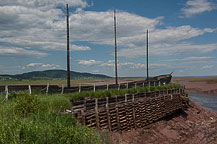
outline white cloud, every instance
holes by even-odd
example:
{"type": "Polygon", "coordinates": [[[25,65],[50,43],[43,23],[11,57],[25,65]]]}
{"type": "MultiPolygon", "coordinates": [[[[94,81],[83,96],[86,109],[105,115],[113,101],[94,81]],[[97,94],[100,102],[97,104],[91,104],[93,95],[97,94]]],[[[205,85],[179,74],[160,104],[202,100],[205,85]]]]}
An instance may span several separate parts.
{"type": "Polygon", "coordinates": [[[56,69],[60,67],[59,65],[53,64],[42,64],[42,68],[45,69],[56,69]]]}
{"type": "Polygon", "coordinates": [[[81,46],[75,45],[71,45],[71,50],[76,51],[82,51],[91,50],[91,48],[87,46],[81,46]]]}
{"type": "Polygon", "coordinates": [[[60,68],[60,65],[52,64],[37,63],[30,63],[25,66],[19,66],[19,68],[23,69],[30,68],[36,70],[42,70],[51,69],[55,69],[60,68]]]}
{"type": "Polygon", "coordinates": [[[205,56],[201,56],[203,57],[187,57],[180,59],[172,59],[166,60],[164,61],[171,62],[195,62],[193,63],[198,62],[204,61],[204,62],[215,59],[215,57],[205,56]]]}
{"type": "Polygon", "coordinates": [[[103,63],[101,61],[91,60],[81,60],[77,63],[79,64],[88,66],[92,66],[97,65],[103,63]]]}
{"type": "MultiPolygon", "coordinates": [[[[211,44],[200,44],[200,45],[188,43],[170,44],[161,43],[157,44],[152,44],[149,48],[150,56],[165,56],[172,55],[177,54],[175,55],[186,54],[192,54],[196,52],[199,53],[205,53],[210,52],[214,50],[217,50],[217,43],[211,44]]],[[[135,58],[142,57],[146,56],[146,51],[145,47],[137,47],[135,48],[134,47],[130,48],[120,49],[119,54],[119,56],[130,58],[135,58]]]]}
{"type": "Polygon", "coordinates": [[[1,56],[16,57],[21,57],[25,56],[26,57],[43,57],[48,55],[49,54],[37,51],[29,50],[22,48],[12,47],[4,46],[0,46],[0,54],[1,56]]]}
{"type": "Polygon", "coordinates": [[[188,0],[186,3],[185,7],[181,9],[183,16],[184,17],[192,17],[194,15],[200,14],[207,11],[211,11],[215,9],[216,9],[216,4],[213,3],[208,0],[188,0]]]}
{"type": "Polygon", "coordinates": [[[10,0],[4,1],[5,0],[1,1],[0,0],[0,5],[14,5],[33,7],[33,8],[36,7],[40,8],[44,10],[46,9],[55,7],[60,5],[65,6],[67,2],[68,3],[70,7],[81,7],[83,8],[88,6],[88,3],[84,0],[10,0]]]}
{"type": "MultiPolygon", "coordinates": [[[[65,13],[56,7],[59,6],[65,6],[66,1],[58,0],[45,0],[42,2],[38,0],[21,0],[17,1],[10,0],[6,1],[0,2],[0,42],[19,46],[29,50],[33,49],[44,50],[57,50],[66,51],[66,32],[65,13]]],[[[120,56],[129,57],[145,56],[145,42],[146,30],[150,29],[150,53],[154,55],[169,55],[186,53],[190,53],[193,51],[198,51],[198,53],[203,53],[215,50],[216,44],[201,45],[203,46],[189,43],[185,43],[182,41],[195,37],[200,36],[206,33],[211,33],[217,30],[215,29],[206,28],[204,29],[194,28],[189,25],[174,27],[168,27],[160,29],[156,28],[163,23],[162,22],[163,17],[149,18],[130,13],[123,11],[117,11],[117,24],[118,50],[120,46],[120,56]],[[206,49],[202,49],[205,47],[209,47],[206,49]]],[[[88,3],[83,0],[73,0],[68,1],[69,5],[81,9],[70,13],[70,39],[72,43],[75,41],[83,41],[89,43],[105,45],[114,45],[113,18],[113,11],[98,12],[92,11],[83,11],[82,8],[87,7],[88,3]]],[[[71,50],[82,51],[91,50],[89,46],[71,44],[70,48],[71,50]]]]}
{"type": "Polygon", "coordinates": [[[103,66],[113,67],[115,62],[114,60],[108,60],[108,62],[105,62],[100,65],[103,66]]]}
{"type": "MultiPolygon", "coordinates": [[[[66,25],[63,11],[57,8],[57,6],[61,6],[65,7],[66,1],[70,7],[78,7],[83,8],[88,6],[88,3],[84,0],[42,0],[44,1],[38,0],[21,0],[17,1],[11,0],[5,1],[0,1],[0,42],[8,43],[8,45],[16,45],[23,48],[33,49],[58,50],[66,50],[66,34],[65,29],[66,25]]],[[[71,50],[90,50],[90,47],[86,46],[72,45],[71,46],[71,50]]],[[[7,47],[13,50],[13,47],[7,47]]]]}
{"type": "Polygon", "coordinates": [[[31,63],[29,64],[25,65],[28,67],[33,67],[42,65],[42,63],[31,63]]]}
{"type": "MultiPolygon", "coordinates": [[[[114,60],[109,60],[106,62],[99,61],[93,60],[81,60],[77,63],[88,66],[93,66],[108,67],[114,67],[114,60]]],[[[146,64],[138,63],[131,62],[127,62],[119,63],[118,61],[118,68],[123,68],[138,69],[144,69],[146,68],[146,64]]],[[[149,66],[151,69],[155,69],[165,67],[169,67],[169,65],[165,64],[149,64],[149,66]]]]}
{"type": "Polygon", "coordinates": [[[213,68],[213,65],[204,65],[206,66],[202,66],[201,69],[209,69],[213,68]]]}

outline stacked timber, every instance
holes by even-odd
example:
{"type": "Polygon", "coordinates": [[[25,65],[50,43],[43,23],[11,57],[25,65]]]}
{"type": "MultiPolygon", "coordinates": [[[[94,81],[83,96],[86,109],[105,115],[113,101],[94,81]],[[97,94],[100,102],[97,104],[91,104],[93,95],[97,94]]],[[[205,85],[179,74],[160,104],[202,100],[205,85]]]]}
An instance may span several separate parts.
{"type": "Polygon", "coordinates": [[[186,95],[182,89],[168,89],[170,90],[156,91],[144,93],[127,94],[123,96],[117,96],[85,100],[73,101],[72,106],[73,115],[77,118],[79,122],[89,127],[95,127],[99,129],[107,129],[110,131],[128,131],[134,128],[139,128],[143,127],[160,119],[177,111],[178,110],[183,108],[183,100],[184,94],[187,100],[186,95]]]}

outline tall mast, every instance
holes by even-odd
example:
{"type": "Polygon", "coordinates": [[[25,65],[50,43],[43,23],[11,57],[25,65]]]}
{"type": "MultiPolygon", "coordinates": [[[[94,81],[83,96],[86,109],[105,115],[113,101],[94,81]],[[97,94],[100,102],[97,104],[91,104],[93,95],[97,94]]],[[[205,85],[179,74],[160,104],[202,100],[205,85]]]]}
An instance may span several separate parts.
{"type": "Polygon", "coordinates": [[[147,79],[149,79],[149,73],[148,60],[148,31],[147,29],[146,42],[146,50],[147,54],[146,58],[147,58],[146,62],[147,66],[147,79]]]}
{"type": "Polygon", "coordinates": [[[67,17],[66,17],[67,31],[67,87],[70,88],[70,60],[69,45],[69,19],[68,8],[68,4],[66,4],[66,13],[67,17]]]}
{"type": "Polygon", "coordinates": [[[114,31],[115,45],[115,84],[118,84],[118,80],[117,67],[117,46],[116,33],[116,12],[114,9],[114,31]]]}

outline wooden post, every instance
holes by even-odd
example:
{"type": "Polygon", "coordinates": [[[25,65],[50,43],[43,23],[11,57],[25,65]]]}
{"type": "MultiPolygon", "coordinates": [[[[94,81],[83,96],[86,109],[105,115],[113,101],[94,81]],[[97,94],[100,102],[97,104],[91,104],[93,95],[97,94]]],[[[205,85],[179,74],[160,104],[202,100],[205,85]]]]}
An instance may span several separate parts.
{"type": "Polygon", "coordinates": [[[117,103],[115,107],[116,111],[116,115],[117,125],[118,131],[120,131],[120,125],[119,112],[117,105],[117,103]]]}
{"type": "Polygon", "coordinates": [[[143,84],[143,89],[145,86],[144,85],[144,81],[143,84]]]}
{"type": "Polygon", "coordinates": [[[129,87],[129,85],[127,81],[127,90],[129,87]]]}
{"type": "Polygon", "coordinates": [[[135,83],[135,90],[137,86],[137,83],[135,83]]]}
{"type": "Polygon", "coordinates": [[[66,4],[66,17],[67,31],[67,87],[70,88],[70,57],[69,42],[69,17],[68,8],[68,4],[66,4]]]}
{"type": "Polygon", "coordinates": [[[135,105],[134,101],[135,103],[134,95],[133,93],[132,97],[133,107],[133,116],[134,128],[136,128],[136,123],[135,110],[135,105]]]}
{"type": "Polygon", "coordinates": [[[118,84],[118,92],[120,89],[120,84],[118,84]]]}
{"type": "Polygon", "coordinates": [[[146,55],[147,53],[146,59],[147,73],[147,79],[149,79],[149,72],[148,59],[148,31],[147,29],[146,42],[146,55]]]}
{"type": "Polygon", "coordinates": [[[150,81],[148,83],[150,88],[150,81]]]}
{"type": "Polygon", "coordinates": [[[94,93],[95,91],[95,82],[94,84],[94,93]]]}
{"type": "Polygon", "coordinates": [[[159,80],[159,82],[159,87],[161,84],[159,80]]]}
{"type": "Polygon", "coordinates": [[[79,84],[79,94],[81,91],[81,84],[79,84]]]}
{"type": "Polygon", "coordinates": [[[95,110],[96,124],[97,128],[99,128],[100,127],[99,122],[98,109],[98,99],[96,97],[95,102],[95,110]]]}
{"type": "Polygon", "coordinates": [[[154,88],[155,86],[155,80],[154,82],[154,88]]]}
{"type": "Polygon", "coordinates": [[[31,85],[28,85],[29,90],[29,94],[33,93],[32,92],[31,89],[31,85]]]}
{"type": "Polygon", "coordinates": [[[107,119],[109,131],[111,131],[111,124],[110,117],[109,108],[108,97],[106,97],[106,105],[107,119]]]}
{"type": "Polygon", "coordinates": [[[62,83],[62,87],[61,94],[65,93],[64,92],[64,85],[62,83]]]}
{"type": "Polygon", "coordinates": [[[109,86],[107,82],[107,92],[109,90],[109,86]]]}
{"type": "Polygon", "coordinates": [[[47,95],[49,91],[49,83],[47,83],[46,94],[47,95]]]}
{"type": "Polygon", "coordinates": [[[116,30],[116,12],[114,9],[114,31],[115,45],[115,83],[117,86],[118,82],[118,78],[117,65],[117,43],[116,30]]]}
{"type": "Polygon", "coordinates": [[[6,84],[5,88],[5,92],[6,94],[5,99],[7,102],[8,98],[8,86],[6,84]]]}
{"type": "Polygon", "coordinates": [[[127,103],[127,95],[125,93],[125,103],[127,103]]]}

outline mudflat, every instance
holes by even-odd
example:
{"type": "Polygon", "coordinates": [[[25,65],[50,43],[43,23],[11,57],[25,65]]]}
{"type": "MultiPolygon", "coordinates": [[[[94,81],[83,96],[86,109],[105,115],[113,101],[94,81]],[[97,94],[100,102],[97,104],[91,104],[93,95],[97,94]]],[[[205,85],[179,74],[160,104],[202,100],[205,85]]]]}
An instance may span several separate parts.
{"type": "Polygon", "coordinates": [[[192,90],[202,93],[213,94],[217,95],[217,77],[185,77],[183,78],[172,78],[172,82],[174,83],[178,83],[179,84],[184,85],[187,90],[192,90]]]}

